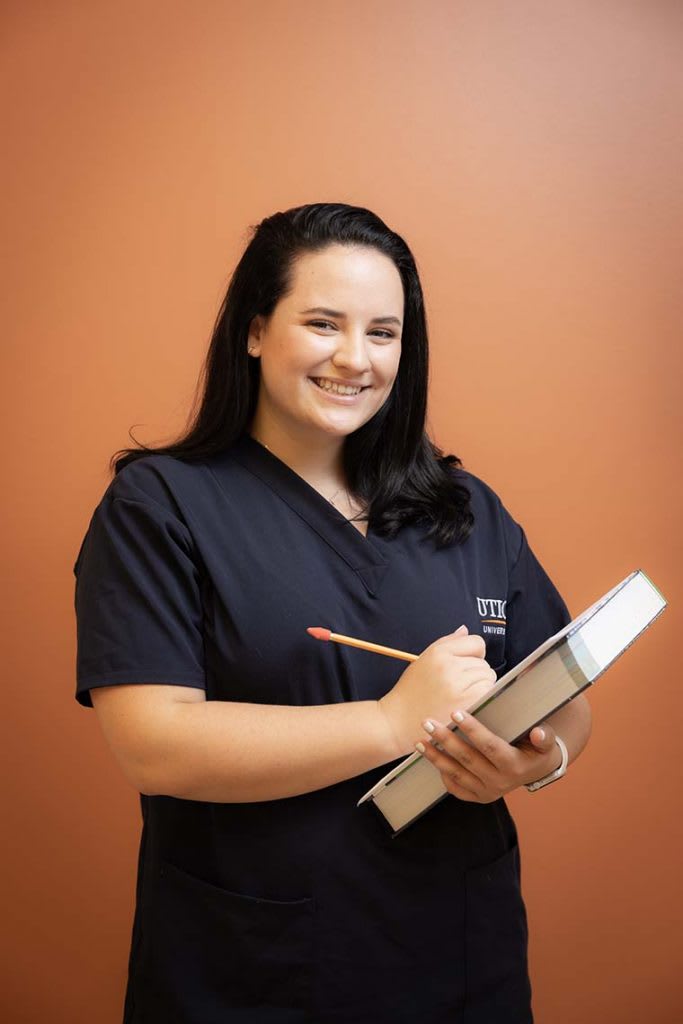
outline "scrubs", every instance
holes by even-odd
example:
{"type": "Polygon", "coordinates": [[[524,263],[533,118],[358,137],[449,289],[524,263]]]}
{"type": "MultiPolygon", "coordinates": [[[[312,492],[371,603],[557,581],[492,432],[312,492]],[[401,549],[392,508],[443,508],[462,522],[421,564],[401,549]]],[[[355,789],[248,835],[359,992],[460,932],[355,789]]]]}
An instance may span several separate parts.
{"type": "MultiPolygon", "coordinates": [[[[527,962],[527,920],[520,889],[520,861],[516,827],[503,799],[485,805],[447,797],[394,839],[373,806],[356,802],[396,761],[350,779],[301,796],[253,803],[223,803],[141,795],[142,825],[124,1024],[445,1024],[522,1024],[532,1020],[527,962]]],[[[191,465],[166,455],[149,455],[129,464],[112,480],[92,516],[76,561],[77,701],[91,708],[90,689],[103,685],[160,683],[202,687],[208,700],[288,705],[316,705],[381,698],[407,668],[404,662],[309,637],[306,627],[316,626],[416,653],[463,623],[486,640],[486,658],[500,675],[570,620],[568,609],[527,543],[525,534],[489,486],[465,470],[450,470],[470,490],[476,525],[466,542],[437,550],[424,525],[405,525],[392,541],[370,528],[366,538],[308,483],[247,434],[220,454],[191,465]]]]}

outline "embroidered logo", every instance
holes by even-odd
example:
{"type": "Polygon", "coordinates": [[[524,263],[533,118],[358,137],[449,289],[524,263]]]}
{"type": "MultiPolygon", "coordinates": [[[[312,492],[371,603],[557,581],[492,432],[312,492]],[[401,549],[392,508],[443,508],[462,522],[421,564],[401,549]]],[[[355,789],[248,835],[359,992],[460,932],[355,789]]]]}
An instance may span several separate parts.
{"type": "Polygon", "coordinates": [[[506,601],[498,599],[476,597],[478,612],[481,618],[482,630],[483,634],[490,634],[505,635],[506,629],[506,601]]]}

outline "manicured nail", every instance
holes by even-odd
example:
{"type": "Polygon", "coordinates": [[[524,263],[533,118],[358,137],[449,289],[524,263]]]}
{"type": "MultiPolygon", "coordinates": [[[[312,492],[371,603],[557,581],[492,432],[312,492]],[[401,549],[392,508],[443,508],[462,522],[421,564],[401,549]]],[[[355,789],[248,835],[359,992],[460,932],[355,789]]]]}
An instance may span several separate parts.
{"type": "Polygon", "coordinates": [[[423,726],[427,732],[432,733],[435,731],[435,725],[429,720],[423,721],[423,726]]]}
{"type": "Polygon", "coordinates": [[[460,722],[464,721],[464,715],[462,711],[459,710],[452,713],[452,717],[455,721],[460,722]]]}
{"type": "Polygon", "coordinates": [[[421,753],[425,753],[425,747],[421,742],[417,742],[415,745],[417,750],[421,753]]]}
{"type": "Polygon", "coordinates": [[[544,741],[546,737],[545,731],[543,729],[539,729],[540,737],[541,737],[541,741],[544,741]]]}

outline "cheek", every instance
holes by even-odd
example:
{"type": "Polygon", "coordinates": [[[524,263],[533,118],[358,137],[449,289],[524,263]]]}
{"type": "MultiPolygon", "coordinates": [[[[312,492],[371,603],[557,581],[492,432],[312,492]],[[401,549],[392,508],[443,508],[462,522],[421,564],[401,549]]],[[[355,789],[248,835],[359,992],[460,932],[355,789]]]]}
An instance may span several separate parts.
{"type": "Polygon", "coordinates": [[[400,357],[400,352],[399,355],[387,359],[381,366],[381,373],[386,387],[390,389],[393,385],[398,374],[400,357]]]}
{"type": "Polygon", "coordinates": [[[261,377],[266,383],[270,391],[277,391],[286,386],[290,386],[293,379],[301,376],[305,371],[305,360],[284,343],[278,343],[278,345],[262,353],[261,360],[261,377]]]}

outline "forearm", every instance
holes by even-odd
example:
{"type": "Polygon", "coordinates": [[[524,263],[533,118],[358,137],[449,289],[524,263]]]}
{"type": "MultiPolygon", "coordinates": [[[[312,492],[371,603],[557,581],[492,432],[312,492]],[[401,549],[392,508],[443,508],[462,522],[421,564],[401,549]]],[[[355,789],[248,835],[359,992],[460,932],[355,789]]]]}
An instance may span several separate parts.
{"type": "Polygon", "coordinates": [[[396,758],[395,740],[377,701],[361,701],[315,706],[279,706],[220,701],[176,703],[159,728],[147,771],[145,793],[214,802],[249,802],[283,798],[317,790],[375,768],[396,758]]]}
{"type": "MultiPolygon", "coordinates": [[[[584,695],[580,695],[546,719],[566,745],[570,764],[578,757],[588,742],[591,733],[592,723],[592,716],[590,706],[584,695]]],[[[553,764],[549,771],[559,766],[561,758],[556,745],[554,759],[557,763],[553,764]]]]}

